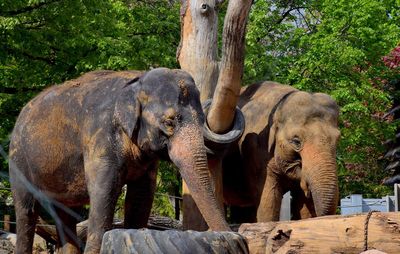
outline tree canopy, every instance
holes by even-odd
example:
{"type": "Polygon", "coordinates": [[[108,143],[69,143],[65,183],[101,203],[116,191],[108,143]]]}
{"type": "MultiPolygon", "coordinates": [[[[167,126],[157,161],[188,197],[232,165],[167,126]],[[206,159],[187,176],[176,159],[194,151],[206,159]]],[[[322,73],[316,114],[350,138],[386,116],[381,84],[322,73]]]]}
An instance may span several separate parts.
{"type": "MultiPolygon", "coordinates": [[[[244,83],[247,85],[260,80],[272,80],[291,85],[303,90],[324,92],[334,96],[341,108],[340,126],[342,135],[337,157],[339,166],[340,188],[342,197],[351,193],[361,193],[371,196],[381,196],[389,191],[380,184],[385,173],[382,166],[383,142],[393,136],[398,124],[383,117],[391,104],[392,87],[390,82],[400,76],[399,67],[385,65],[384,59],[400,42],[400,0],[341,0],[337,1],[319,0],[255,0],[251,9],[247,29],[244,83]]],[[[108,0],[104,1],[82,0],[61,1],[57,0],[2,0],[0,4],[0,144],[7,151],[8,138],[18,113],[26,102],[47,86],[59,83],[88,71],[98,69],[110,69],[114,70],[133,69],[145,70],[154,67],[163,66],[173,68],[179,67],[175,55],[180,38],[179,2],[171,0],[108,0]]],[[[1,172],[7,172],[7,163],[2,157],[1,172]]],[[[171,169],[167,175],[160,174],[164,179],[173,178],[171,169]]]]}

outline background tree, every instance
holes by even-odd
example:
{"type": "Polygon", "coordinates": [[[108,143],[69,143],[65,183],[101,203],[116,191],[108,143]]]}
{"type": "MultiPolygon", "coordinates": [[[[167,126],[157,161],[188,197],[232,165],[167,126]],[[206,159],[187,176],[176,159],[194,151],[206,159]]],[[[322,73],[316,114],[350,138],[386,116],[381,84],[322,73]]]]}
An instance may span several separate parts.
{"type": "Polygon", "coordinates": [[[380,196],[386,194],[391,190],[380,185],[384,175],[381,158],[384,152],[383,141],[394,134],[396,123],[390,123],[383,118],[384,113],[390,106],[390,91],[386,89],[388,83],[399,72],[385,66],[382,57],[389,53],[400,42],[400,1],[324,1],[270,1],[255,1],[250,16],[247,37],[245,71],[246,84],[261,80],[272,80],[291,85],[303,90],[324,92],[333,96],[341,107],[340,126],[342,135],[337,154],[341,197],[354,193],[361,193],[367,196],[380,196]]]}
{"type": "MultiPolygon", "coordinates": [[[[392,69],[399,74],[395,79],[389,81],[389,88],[391,95],[392,101],[392,105],[391,109],[385,116],[394,121],[400,121],[400,67],[400,46],[397,46],[396,48],[383,58],[385,65],[392,69]]],[[[388,140],[384,143],[387,148],[387,152],[384,157],[388,162],[385,168],[388,177],[384,180],[384,184],[391,186],[396,183],[400,183],[400,128],[397,126],[395,137],[388,140]]]]}

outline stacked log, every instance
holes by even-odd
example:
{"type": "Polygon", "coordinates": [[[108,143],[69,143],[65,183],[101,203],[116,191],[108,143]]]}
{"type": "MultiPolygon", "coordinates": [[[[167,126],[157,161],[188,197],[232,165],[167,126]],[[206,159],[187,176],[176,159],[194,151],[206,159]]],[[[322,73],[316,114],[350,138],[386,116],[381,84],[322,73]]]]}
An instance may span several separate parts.
{"type": "Polygon", "coordinates": [[[347,216],[328,216],[296,221],[282,222],[275,222],[248,224],[242,224],[239,229],[239,233],[246,238],[250,253],[254,254],[269,253],[305,253],[309,254],[318,253],[360,253],[366,250],[374,249],[379,250],[385,253],[400,253],[400,213],[391,212],[387,213],[376,212],[371,214],[362,214],[347,216]]]}

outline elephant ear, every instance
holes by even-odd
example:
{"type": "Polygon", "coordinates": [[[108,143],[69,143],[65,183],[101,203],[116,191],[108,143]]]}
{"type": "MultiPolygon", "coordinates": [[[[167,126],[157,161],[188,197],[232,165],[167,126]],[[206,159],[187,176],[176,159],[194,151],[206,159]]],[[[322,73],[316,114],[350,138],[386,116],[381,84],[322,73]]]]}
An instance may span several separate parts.
{"type": "Polygon", "coordinates": [[[274,150],[276,139],[276,134],[278,127],[278,121],[277,117],[278,112],[276,112],[279,105],[279,102],[278,104],[274,106],[269,115],[268,124],[268,152],[271,156],[274,152],[274,150]]]}
{"type": "Polygon", "coordinates": [[[276,134],[278,130],[280,122],[281,122],[283,117],[281,110],[282,106],[287,100],[290,95],[297,92],[299,90],[292,90],[282,96],[277,102],[271,110],[268,121],[269,130],[268,137],[268,153],[273,155],[275,146],[276,138],[276,134]]]}
{"type": "Polygon", "coordinates": [[[119,127],[131,138],[136,127],[140,113],[140,103],[138,99],[136,88],[140,85],[140,77],[136,77],[136,78],[128,82],[123,88],[121,92],[116,101],[114,112],[114,120],[115,124],[119,127]]]}
{"type": "Polygon", "coordinates": [[[276,134],[278,127],[276,122],[273,122],[272,125],[269,130],[268,139],[268,152],[269,154],[273,154],[274,152],[273,148],[274,150],[276,139],[276,134]]]}

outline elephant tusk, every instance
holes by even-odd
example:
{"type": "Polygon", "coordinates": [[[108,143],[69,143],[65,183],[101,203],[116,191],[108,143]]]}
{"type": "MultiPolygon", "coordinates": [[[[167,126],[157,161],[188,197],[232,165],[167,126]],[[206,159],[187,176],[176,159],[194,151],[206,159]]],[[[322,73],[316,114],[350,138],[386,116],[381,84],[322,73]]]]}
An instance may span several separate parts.
{"type": "Polygon", "coordinates": [[[303,190],[306,198],[311,198],[311,194],[309,189],[308,186],[307,182],[303,179],[301,179],[300,184],[301,189],[303,190]]]}

